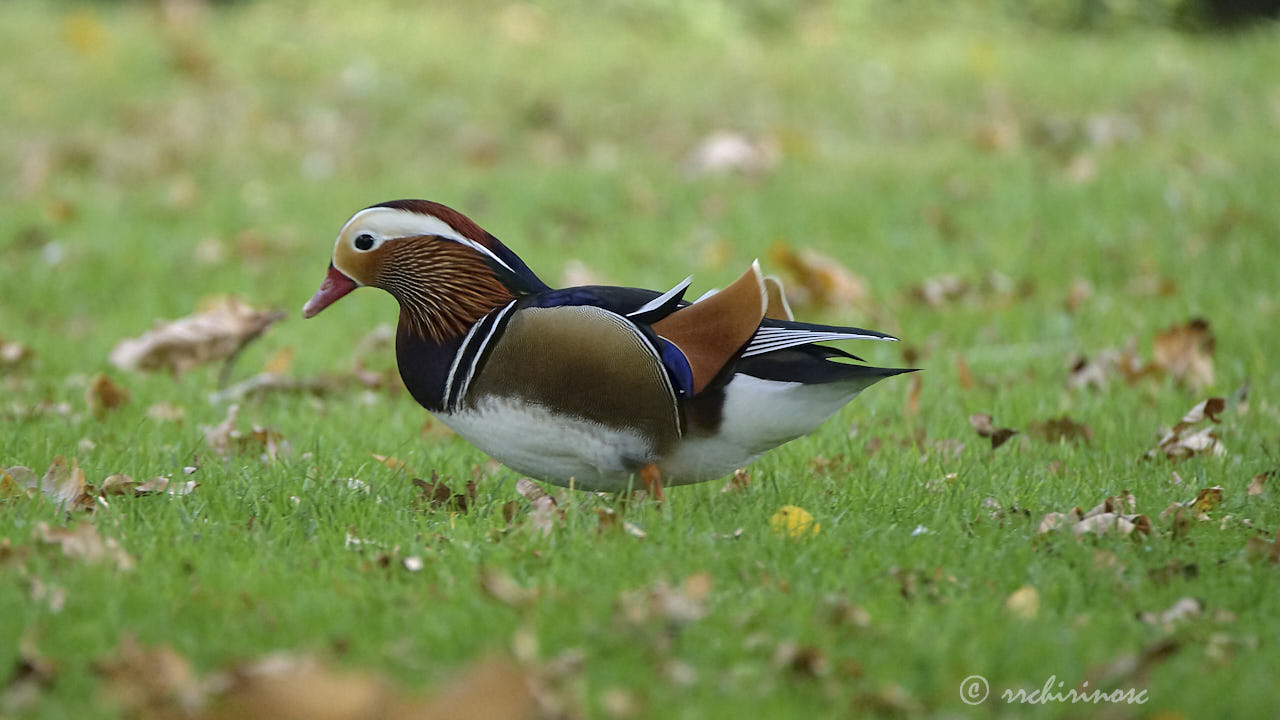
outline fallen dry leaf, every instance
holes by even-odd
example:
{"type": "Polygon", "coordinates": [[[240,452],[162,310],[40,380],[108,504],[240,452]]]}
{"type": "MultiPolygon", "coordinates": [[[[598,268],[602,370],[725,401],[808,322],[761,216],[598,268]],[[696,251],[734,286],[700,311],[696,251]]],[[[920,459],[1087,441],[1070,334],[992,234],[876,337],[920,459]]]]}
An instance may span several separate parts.
{"type": "Polygon", "coordinates": [[[918,302],[936,308],[946,305],[961,299],[969,294],[971,287],[968,282],[955,275],[943,274],[926,279],[908,289],[909,296],[918,302]]]}
{"type": "Polygon", "coordinates": [[[1211,425],[1190,433],[1192,428],[1207,419],[1216,424],[1221,422],[1219,415],[1225,411],[1226,403],[1223,398],[1213,397],[1198,403],[1171,429],[1163,431],[1157,447],[1145,453],[1144,458],[1149,459],[1163,456],[1175,461],[1198,454],[1225,455],[1225,449],[1211,425]]]}
{"type": "Polygon", "coordinates": [[[114,366],[127,370],[164,370],[179,374],[203,364],[232,358],[245,346],[286,315],[282,310],[256,310],[237,298],[228,297],[192,315],[175,321],[161,322],[138,338],[123,340],[111,351],[109,359],[114,366]]]}
{"type": "Polygon", "coordinates": [[[740,468],[735,470],[732,477],[723,487],[721,492],[726,493],[741,493],[746,491],[751,485],[750,473],[744,469],[740,468]]]}
{"type": "Polygon", "coordinates": [[[783,641],[774,652],[773,663],[775,667],[786,670],[801,677],[820,677],[829,673],[829,665],[826,655],[820,648],[810,645],[801,645],[791,641],[783,641]]]}
{"type": "Polygon", "coordinates": [[[481,587],[488,596],[503,604],[514,607],[523,607],[531,605],[537,598],[538,593],[522,586],[509,575],[498,571],[485,571],[480,574],[479,579],[481,587]]]}
{"type": "Polygon", "coordinates": [[[228,406],[226,418],[216,426],[203,428],[207,445],[218,455],[224,457],[234,453],[249,452],[261,452],[260,459],[264,462],[274,461],[278,456],[290,448],[279,431],[255,425],[247,432],[236,428],[240,409],[238,403],[228,406]]]}
{"type": "Polygon", "coordinates": [[[973,388],[974,384],[972,374],[968,365],[960,354],[955,354],[955,365],[958,384],[962,390],[969,390],[973,388]]]}
{"type": "Polygon", "coordinates": [[[905,399],[902,413],[905,418],[913,418],[919,414],[920,399],[922,392],[923,376],[918,373],[914,373],[908,386],[906,399],[905,399]]]}
{"type": "Polygon", "coordinates": [[[37,539],[44,544],[58,546],[65,557],[82,560],[93,563],[104,562],[114,564],[119,571],[128,571],[134,567],[134,560],[120,545],[114,538],[104,538],[99,534],[95,525],[82,521],[73,528],[52,527],[42,522],[37,525],[35,532],[37,539]]]}
{"type": "Polygon", "coordinates": [[[100,420],[105,417],[108,412],[118,409],[128,401],[130,396],[127,390],[113,381],[103,373],[99,373],[90,380],[85,393],[86,403],[91,413],[100,420]]]}
{"type": "Polygon", "coordinates": [[[1065,441],[1091,443],[1093,437],[1093,431],[1091,427],[1085,424],[1074,420],[1066,415],[1060,417],[1030,423],[1027,428],[1028,435],[1047,442],[1054,443],[1065,441]]]}
{"type": "Polygon", "coordinates": [[[799,539],[814,536],[820,533],[820,524],[816,522],[811,514],[798,506],[790,505],[784,505],[770,517],[769,522],[770,528],[779,536],[791,539],[799,539]]]}
{"type": "Polygon", "coordinates": [[[1269,560],[1273,564],[1280,564],[1280,526],[1278,526],[1277,531],[1273,540],[1267,540],[1256,535],[1248,538],[1246,548],[1250,558],[1269,560]]]}
{"type": "Polygon", "coordinates": [[[866,280],[849,270],[832,257],[809,248],[803,248],[798,251],[788,244],[780,241],[768,250],[770,260],[780,266],[789,279],[788,290],[788,301],[793,305],[844,308],[866,304],[870,297],[869,285],[866,280]]]}
{"type": "Polygon", "coordinates": [[[545,535],[551,533],[563,520],[565,516],[564,511],[558,508],[558,504],[554,498],[549,495],[536,483],[526,478],[517,479],[516,489],[519,494],[529,501],[532,506],[527,522],[529,526],[545,535]]]}
{"type": "Polygon", "coordinates": [[[406,463],[393,456],[385,456],[375,453],[371,453],[371,456],[381,464],[394,471],[402,470],[406,468],[406,463]]]}
{"type": "Polygon", "coordinates": [[[1039,597],[1037,589],[1029,584],[1016,590],[1006,598],[1004,605],[1011,615],[1022,620],[1031,620],[1037,616],[1039,607],[1039,597]]]}
{"type": "Polygon", "coordinates": [[[1183,325],[1175,325],[1157,334],[1154,339],[1154,364],[1167,372],[1176,380],[1194,390],[1199,390],[1214,384],[1214,366],[1213,357],[1216,341],[1210,329],[1208,321],[1202,318],[1195,318],[1183,325]]]}
{"type": "Polygon", "coordinates": [[[22,635],[18,642],[17,656],[0,693],[0,711],[7,713],[19,713],[38,702],[41,696],[53,687],[58,675],[58,668],[56,664],[43,656],[38,650],[34,635],[29,632],[22,635]]]}
{"type": "Polygon", "coordinates": [[[28,468],[21,466],[6,468],[0,476],[0,497],[34,497],[38,494],[42,494],[57,504],[60,509],[68,510],[81,509],[92,510],[95,502],[95,489],[87,484],[85,475],[74,458],[69,466],[64,456],[56,456],[43,477],[38,476],[28,468]]]}
{"type": "Polygon", "coordinates": [[[1189,597],[1183,597],[1178,600],[1169,608],[1161,612],[1146,612],[1140,613],[1139,618],[1145,623],[1162,626],[1167,630],[1180,622],[1199,615],[1204,611],[1204,603],[1198,599],[1189,597]]]}
{"type": "Polygon", "coordinates": [[[388,720],[485,720],[492,718],[532,718],[536,709],[528,674],[506,659],[488,658],[476,662],[437,688],[433,696],[423,697],[400,692],[385,679],[372,673],[335,669],[311,656],[283,653],[272,654],[199,678],[184,657],[166,646],[142,647],[130,636],[125,636],[115,652],[94,662],[95,671],[104,678],[104,686],[127,717],[164,718],[192,718],[196,720],[238,720],[242,718],[306,718],[310,720],[366,720],[373,717],[388,720]]]}
{"type": "Polygon", "coordinates": [[[0,335],[0,368],[7,369],[11,369],[16,368],[34,356],[34,354],[29,347],[19,341],[7,340],[0,335]]]}
{"type": "Polygon", "coordinates": [[[1127,536],[1137,533],[1145,535],[1151,532],[1150,520],[1146,515],[1136,514],[1136,500],[1132,494],[1124,490],[1121,495],[1109,497],[1085,513],[1078,507],[1067,513],[1053,512],[1044,515],[1038,527],[1037,534],[1042,535],[1064,528],[1070,528],[1077,538],[1087,534],[1103,535],[1112,534],[1127,536]]]}
{"type": "Polygon", "coordinates": [[[415,506],[423,502],[428,510],[442,509],[458,512],[466,512],[477,497],[478,487],[474,480],[468,481],[465,486],[465,493],[455,493],[449,486],[439,479],[437,473],[433,471],[430,480],[426,480],[419,478],[412,479],[413,486],[419,489],[420,493],[415,499],[415,506]]]}
{"type": "Polygon", "coordinates": [[[1273,469],[1256,475],[1252,477],[1246,491],[1248,495],[1260,495],[1264,493],[1267,481],[1272,478],[1280,474],[1280,470],[1273,469]]]}
{"type": "Polygon", "coordinates": [[[685,160],[685,171],[694,175],[710,175],[737,172],[756,174],[769,170],[777,164],[780,153],[776,142],[772,139],[752,140],[738,132],[719,130],[702,139],[685,160]]]}
{"type": "Polygon", "coordinates": [[[969,416],[969,422],[981,437],[989,438],[993,450],[999,447],[1019,431],[1009,428],[994,428],[992,415],[984,413],[979,413],[969,416]]]}
{"type": "Polygon", "coordinates": [[[625,616],[636,625],[645,625],[657,620],[683,625],[702,619],[708,612],[707,601],[713,585],[713,580],[709,573],[702,572],[688,575],[677,588],[663,579],[647,590],[625,591],[619,598],[625,616]]]}

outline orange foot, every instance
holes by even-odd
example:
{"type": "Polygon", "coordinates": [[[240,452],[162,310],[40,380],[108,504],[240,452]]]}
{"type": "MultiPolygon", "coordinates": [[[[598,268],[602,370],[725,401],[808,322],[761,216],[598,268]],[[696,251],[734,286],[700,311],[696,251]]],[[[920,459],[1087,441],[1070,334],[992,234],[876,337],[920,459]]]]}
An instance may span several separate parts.
{"type": "Polygon", "coordinates": [[[640,472],[640,476],[646,491],[650,497],[659,502],[665,501],[660,471],[656,463],[650,463],[642,468],[640,472]]]}

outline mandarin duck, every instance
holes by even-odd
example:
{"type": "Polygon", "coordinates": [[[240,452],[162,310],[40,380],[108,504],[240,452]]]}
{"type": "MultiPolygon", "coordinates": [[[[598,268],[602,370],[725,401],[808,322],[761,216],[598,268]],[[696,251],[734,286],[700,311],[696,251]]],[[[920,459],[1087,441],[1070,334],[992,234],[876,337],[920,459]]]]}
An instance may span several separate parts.
{"type": "Polygon", "coordinates": [[[517,472],[558,485],[593,491],[625,492],[637,476],[652,496],[662,498],[662,487],[711,480],[734,472],[773,448],[815,430],[864,389],[881,379],[908,371],[847,363],[861,358],[818,343],[854,339],[896,340],[873,330],[795,322],[776,278],[763,276],[757,261],[738,280],[691,303],[683,298],[691,277],[666,292],[612,286],[549,287],[513,252],[461,212],[426,200],[398,200],[369,207],[353,215],[339,231],[326,278],[302,311],[308,319],[360,286],[378,287],[393,295],[400,305],[396,344],[398,371],[414,399],[464,439],[517,472]]]}

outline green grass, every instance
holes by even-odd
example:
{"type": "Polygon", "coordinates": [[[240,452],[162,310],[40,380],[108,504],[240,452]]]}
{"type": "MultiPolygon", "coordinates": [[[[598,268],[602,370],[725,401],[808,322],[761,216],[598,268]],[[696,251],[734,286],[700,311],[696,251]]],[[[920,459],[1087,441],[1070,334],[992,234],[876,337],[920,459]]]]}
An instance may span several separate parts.
{"type": "MultiPolygon", "coordinates": [[[[1057,34],[974,12],[933,19],[876,3],[813,7],[769,22],[716,4],[474,5],[229,3],[188,25],[165,25],[151,6],[7,3],[1,11],[0,337],[30,345],[35,358],[0,377],[0,464],[44,469],[55,455],[76,456],[92,483],[118,471],[143,479],[198,463],[199,489],[187,497],[117,498],[87,519],[136,558],[133,572],[68,559],[35,541],[37,523],[76,523],[47,502],[9,500],[0,505],[0,533],[17,550],[0,567],[0,679],[14,667],[23,635],[59,666],[55,682],[17,714],[51,718],[114,716],[92,667],[126,635],[175,648],[204,673],[278,649],[299,650],[429,691],[470,660],[532,632],[541,662],[578,648],[586,661],[563,692],[585,714],[600,716],[609,689],[626,688],[650,717],[1023,716],[1093,715],[1091,707],[1002,704],[1002,689],[1095,679],[1107,664],[1172,637],[1176,653],[1116,686],[1149,689],[1149,704],[1117,708],[1121,715],[1264,717],[1280,704],[1273,668],[1280,634],[1280,567],[1248,557],[1247,539],[1280,525],[1280,487],[1248,496],[1249,478],[1275,466],[1280,444],[1276,270],[1280,262],[1279,30],[1208,38],[1142,30],[1110,35],[1057,34]],[[355,339],[396,314],[390,297],[361,291],[305,324],[296,310],[320,282],[336,229],[357,208],[395,197],[429,197],[468,212],[554,283],[571,257],[615,283],[664,288],[694,271],[696,292],[728,281],[779,241],[824,251],[866,278],[872,297],[862,308],[799,308],[804,319],[861,324],[901,335],[925,368],[918,414],[905,416],[906,378],[877,385],[819,431],[759,460],[746,493],[722,495],[719,482],[670,491],[668,504],[625,509],[647,538],[598,532],[595,509],[613,502],[585,493],[568,497],[565,522],[547,537],[502,517],[518,477],[504,469],[485,477],[470,513],[424,512],[408,479],[437,473],[456,488],[486,459],[462,440],[419,435],[427,416],[406,394],[273,395],[244,404],[242,421],[279,429],[291,447],[277,462],[209,453],[201,430],[226,414],[208,401],[217,367],[175,377],[117,372],[105,359],[113,344],[224,292],[293,312],[238,360],[237,377],[255,372],[276,350],[296,348],[295,376],[348,368],[355,339]],[[1206,316],[1217,338],[1215,385],[1192,392],[1167,379],[1086,392],[1065,389],[1067,357],[1137,342],[1145,356],[1161,328],[1206,316]],[[1226,456],[1143,462],[1159,431],[1208,394],[1226,395],[1251,382],[1249,411],[1229,411],[1221,427],[1226,456]],[[782,159],[761,176],[689,177],[681,163],[701,137],[722,127],[776,140],[782,159]],[[1128,488],[1155,526],[1150,537],[1036,538],[1044,513],[1091,506],[1128,488]],[[706,617],[679,627],[628,622],[622,595],[705,572],[713,578],[706,617]],[[966,421],[976,411],[1017,429],[1064,412],[1094,428],[1089,445],[1015,439],[993,453],[966,421]],[[1023,294],[982,291],[935,308],[912,300],[908,288],[943,272],[979,285],[993,271],[1027,287],[1023,294]],[[85,378],[103,370],[128,389],[132,401],[99,421],[85,407],[85,378]],[[1220,484],[1225,501],[1179,538],[1159,512],[1220,484]],[[775,537],[767,521],[785,503],[811,511],[822,532],[802,542],[775,537]],[[486,595],[478,578],[498,571],[541,593],[532,607],[513,608],[486,595]],[[828,667],[816,677],[777,666],[776,648],[789,641],[821,651],[828,667]],[[1167,628],[1137,619],[1189,595],[1205,602],[1203,615],[1167,628]],[[1135,131],[1114,144],[1089,141],[1087,123],[1115,116],[1135,131]],[[1003,603],[1023,585],[1039,590],[1037,616],[1019,620],[1003,603]],[[972,709],[958,699],[962,678],[988,677],[993,697],[972,709]],[[423,557],[422,572],[378,567],[378,551],[423,557]],[[186,408],[183,424],[149,420],[145,408],[162,400],[186,408]],[[832,621],[835,597],[866,610],[870,626],[832,621]],[[31,597],[34,580],[66,590],[60,612],[31,597]],[[1094,291],[1074,313],[1063,302],[1078,277],[1094,291]],[[214,263],[196,261],[196,246],[213,238],[226,250],[214,263]],[[666,669],[677,659],[695,670],[691,684],[673,681],[666,669]],[[1197,566],[1193,578],[1152,573],[1174,561],[1197,566]],[[69,403],[71,414],[23,412],[44,400],[69,403]],[[957,356],[973,370],[972,389],[957,384],[957,356]],[[369,456],[393,454],[409,466],[397,473],[369,456]],[[1141,291],[1153,278],[1173,284],[1166,295],[1141,291]],[[1006,510],[990,518],[987,497],[1006,510]]],[[[851,346],[875,364],[899,365],[901,346],[851,346]]]]}

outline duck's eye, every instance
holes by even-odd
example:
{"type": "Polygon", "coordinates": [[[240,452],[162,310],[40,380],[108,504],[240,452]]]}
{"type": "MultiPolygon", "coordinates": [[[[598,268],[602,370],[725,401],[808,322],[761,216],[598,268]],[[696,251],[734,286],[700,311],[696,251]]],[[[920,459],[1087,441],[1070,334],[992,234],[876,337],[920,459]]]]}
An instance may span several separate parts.
{"type": "Polygon", "coordinates": [[[364,251],[372,248],[374,244],[374,238],[368,233],[359,235],[355,240],[354,244],[357,249],[364,251]]]}

